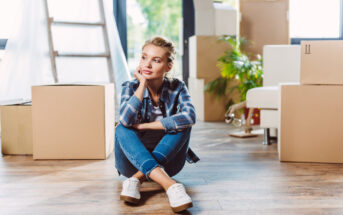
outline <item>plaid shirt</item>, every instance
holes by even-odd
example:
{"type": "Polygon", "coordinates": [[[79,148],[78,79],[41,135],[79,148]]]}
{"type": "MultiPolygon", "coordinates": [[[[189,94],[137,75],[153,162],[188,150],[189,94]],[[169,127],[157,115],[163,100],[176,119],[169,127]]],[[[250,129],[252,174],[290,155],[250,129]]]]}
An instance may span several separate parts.
{"type": "MultiPolygon", "coordinates": [[[[172,79],[164,78],[161,94],[158,104],[163,114],[163,118],[161,122],[165,129],[165,133],[175,133],[191,126],[196,122],[196,118],[195,109],[191,102],[187,87],[183,82],[177,79],[172,79]]],[[[144,94],[142,103],[134,94],[139,85],[139,81],[135,79],[132,81],[127,81],[122,84],[122,89],[120,109],[120,122],[124,127],[129,127],[135,124],[150,122],[153,105],[152,100],[149,95],[148,89],[146,87],[144,94]]],[[[199,159],[189,147],[187,155],[187,159],[189,163],[197,162],[199,159]]]]}

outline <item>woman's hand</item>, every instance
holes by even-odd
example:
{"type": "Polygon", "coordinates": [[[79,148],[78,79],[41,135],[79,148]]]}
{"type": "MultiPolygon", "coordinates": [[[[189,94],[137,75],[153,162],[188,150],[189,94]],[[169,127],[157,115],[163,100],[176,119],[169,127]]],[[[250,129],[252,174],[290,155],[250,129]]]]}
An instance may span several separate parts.
{"type": "Polygon", "coordinates": [[[141,83],[145,84],[146,82],[146,78],[141,74],[140,67],[137,67],[137,68],[133,75],[134,75],[135,78],[141,83]]]}
{"type": "Polygon", "coordinates": [[[142,75],[140,71],[140,67],[138,67],[133,75],[134,75],[134,76],[139,82],[139,86],[135,92],[134,95],[141,101],[143,100],[144,92],[147,86],[147,82],[146,78],[142,75]]]}
{"type": "Polygon", "coordinates": [[[134,129],[139,130],[144,130],[145,125],[144,124],[146,123],[142,123],[140,124],[136,124],[132,126],[134,129]]]}
{"type": "Polygon", "coordinates": [[[133,125],[132,127],[138,130],[164,130],[164,127],[160,121],[155,121],[153,122],[137,124],[133,125]]]}

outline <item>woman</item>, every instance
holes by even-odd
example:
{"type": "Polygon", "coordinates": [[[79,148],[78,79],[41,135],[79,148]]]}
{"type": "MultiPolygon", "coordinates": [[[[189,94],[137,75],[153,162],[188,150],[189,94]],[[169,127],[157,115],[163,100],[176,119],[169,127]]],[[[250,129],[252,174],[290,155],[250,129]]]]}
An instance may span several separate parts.
{"type": "Polygon", "coordinates": [[[128,177],[123,183],[122,191],[120,196],[122,200],[132,203],[137,203],[140,198],[139,188],[145,180],[152,180],[161,185],[166,192],[171,206],[174,212],[178,212],[186,209],[192,207],[192,200],[186,192],[184,186],[170,178],[180,172],[184,165],[186,159],[190,162],[196,162],[200,159],[193,153],[189,147],[189,143],[191,127],[195,122],[196,117],[194,107],[191,102],[185,83],[177,79],[169,79],[164,76],[171,70],[175,53],[173,44],[166,39],[157,36],[153,39],[146,41],[142,49],[142,55],[139,66],[134,74],[135,80],[126,82],[122,86],[122,93],[120,109],[120,123],[116,128],[115,139],[115,162],[118,173],[128,177]]]}

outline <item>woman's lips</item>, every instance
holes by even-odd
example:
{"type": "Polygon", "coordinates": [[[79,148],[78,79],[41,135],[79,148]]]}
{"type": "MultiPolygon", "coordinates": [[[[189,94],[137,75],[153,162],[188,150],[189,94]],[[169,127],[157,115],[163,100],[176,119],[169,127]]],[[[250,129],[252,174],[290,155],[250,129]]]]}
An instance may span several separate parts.
{"type": "Polygon", "coordinates": [[[149,74],[148,75],[152,74],[152,72],[147,70],[146,70],[141,71],[145,74],[149,74]]]}

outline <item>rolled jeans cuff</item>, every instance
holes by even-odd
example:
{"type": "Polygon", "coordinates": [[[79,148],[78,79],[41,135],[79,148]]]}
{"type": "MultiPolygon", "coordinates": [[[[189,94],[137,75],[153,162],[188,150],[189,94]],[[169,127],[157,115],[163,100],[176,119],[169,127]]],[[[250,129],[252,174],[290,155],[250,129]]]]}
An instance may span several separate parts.
{"type": "Polygon", "coordinates": [[[148,181],[152,181],[151,180],[149,177],[150,172],[157,167],[161,167],[160,166],[155,160],[148,160],[144,162],[141,167],[143,173],[146,177],[148,181]]]}

